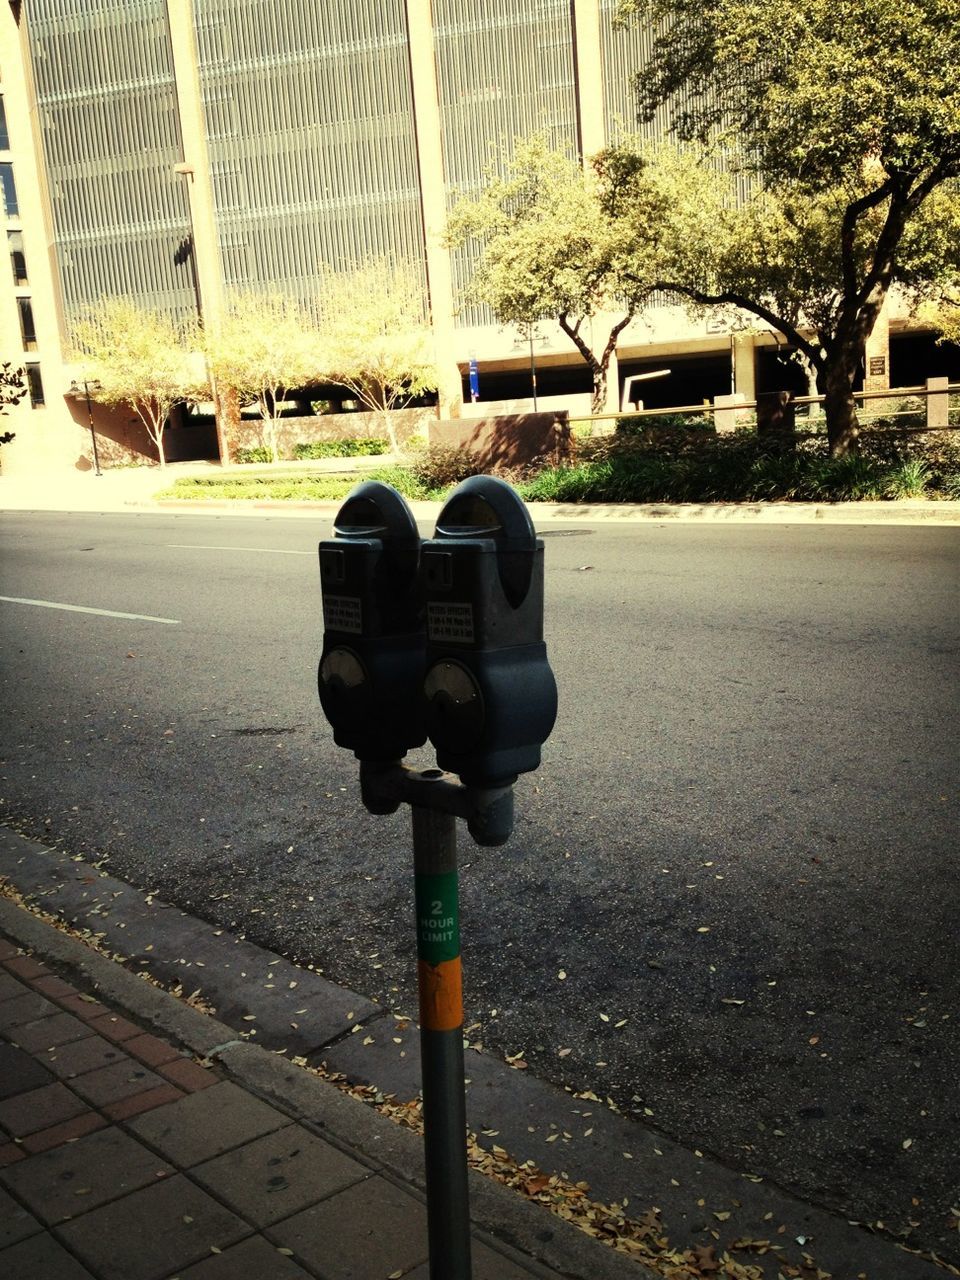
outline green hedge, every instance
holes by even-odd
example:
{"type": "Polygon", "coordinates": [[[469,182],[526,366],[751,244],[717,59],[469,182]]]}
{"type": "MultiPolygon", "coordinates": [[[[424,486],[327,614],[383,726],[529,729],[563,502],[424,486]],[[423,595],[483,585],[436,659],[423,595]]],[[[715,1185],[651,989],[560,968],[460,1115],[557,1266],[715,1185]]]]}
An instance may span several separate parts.
{"type": "Polygon", "coordinates": [[[389,443],[387,439],[371,437],[324,441],[301,442],[294,446],[294,458],[299,459],[316,459],[332,457],[375,456],[389,451],[389,443]]]}
{"type": "MultiPolygon", "coordinates": [[[[334,457],[375,456],[389,451],[389,443],[386,439],[369,437],[338,440],[301,442],[294,445],[293,456],[296,460],[318,459],[334,457]]],[[[265,446],[238,447],[234,452],[233,459],[237,464],[251,464],[268,463],[272,461],[270,450],[265,446]]]]}
{"type": "Polygon", "coordinates": [[[863,437],[861,454],[831,460],[823,437],[801,440],[796,450],[784,452],[752,433],[742,432],[729,436],[669,441],[631,441],[612,439],[603,447],[598,443],[579,464],[546,469],[519,487],[524,497],[533,501],[638,503],[667,502],[821,501],[876,500],[926,496],[955,497],[960,487],[960,446],[945,442],[934,446],[898,445],[888,436],[863,437]]]}

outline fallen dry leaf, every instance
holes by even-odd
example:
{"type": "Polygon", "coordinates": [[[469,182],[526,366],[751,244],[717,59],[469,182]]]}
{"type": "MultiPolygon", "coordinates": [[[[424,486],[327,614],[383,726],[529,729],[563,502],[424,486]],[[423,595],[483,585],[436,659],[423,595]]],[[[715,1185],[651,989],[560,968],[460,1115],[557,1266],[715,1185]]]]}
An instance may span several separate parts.
{"type": "Polygon", "coordinates": [[[550,1177],[544,1174],[540,1174],[522,1182],[521,1186],[529,1195],[535,1195],[547,1188],[550,1183],[550,1177]]]}
{"type": "Polygon", "coordinates": [[[714,1274],[720,1271],[720,1264],[716,1257],[715,1249],[713,1245],[707,1246],[695,1246],[693,1250],[693,1261],[702,1275],[709,1275],[714,1274]]]}

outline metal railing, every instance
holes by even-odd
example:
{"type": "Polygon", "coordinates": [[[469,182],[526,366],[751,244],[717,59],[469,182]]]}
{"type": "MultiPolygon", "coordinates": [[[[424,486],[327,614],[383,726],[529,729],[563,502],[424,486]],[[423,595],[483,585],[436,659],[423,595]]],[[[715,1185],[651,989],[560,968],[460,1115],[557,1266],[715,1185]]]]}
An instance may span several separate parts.
{"type": "MultiPolygon", "coordinates": [[[[892,422],[902,431],[960,430],[960,381],[931,386],[927,385],[854,392],[861,424],[868,425],[872,422],[892,422]],[[876,402],[885,402],[893,407],[875,409],[876,402]]],[[[594,430],[595,425],[628,421],[641,428],[645,422],[657,427],[657,420],[687,418],[692,422],[699,417],[705,426],[749,429],[756,426],[757,400],[734,400],[720,405],[715,402],[570,417],[570,426],[575,436],[605,434],[602,425],[599,433],[594,430]]],[[[798,425],[806,432],[817,434],[826,430],[822,423],[824,396],[799,396],[789,401],[797,412],[798,425]]],[[[666,421],[663,426],[682,426],[675,421],[666,421]]]]}

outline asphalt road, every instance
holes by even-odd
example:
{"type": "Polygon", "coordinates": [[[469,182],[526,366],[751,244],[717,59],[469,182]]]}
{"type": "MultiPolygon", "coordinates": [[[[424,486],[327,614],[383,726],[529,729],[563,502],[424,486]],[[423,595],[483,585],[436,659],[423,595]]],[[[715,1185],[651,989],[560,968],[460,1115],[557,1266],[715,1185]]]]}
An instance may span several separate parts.
{"type": "MultiPolygon", "coordinates": [[[[505,850],[478,850],[463,837],[461,880],[466,998],[478,1040],[496,1054],[523,1052],[535,1074],[607,1096],[677,1139],[859,1221],[874,1223],[960,1263],[956,1220],[960,1003],[957,774],[960,536],[956,530],[888,527],[552,524],[547,532],[547,638],[560,689],[561,715],[539,772],[518,784],[518,828],[505,850]]],[[[9,822],[88,857],[109,855],[108,869],[399,1009],[415,1009],[409,838],[406,817],[372,818],[359,807],[353,759],[333,746],[315,700],[315,666],[322,629],[315,546],[330,525],[280,517],[5,515],[0,595],[148,616],[146,621],[0,601],[3,651],[2,808],[9,822]]]]}

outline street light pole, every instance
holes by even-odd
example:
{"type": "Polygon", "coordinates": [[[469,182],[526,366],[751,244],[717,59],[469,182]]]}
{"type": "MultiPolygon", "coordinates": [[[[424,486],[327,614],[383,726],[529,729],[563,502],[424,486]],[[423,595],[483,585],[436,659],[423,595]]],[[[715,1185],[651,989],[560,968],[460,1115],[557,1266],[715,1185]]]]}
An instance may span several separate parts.
{"type": "MultiPolygon", "coordinates": [[[[91,381],[85,380],[82,383],[85,395],[89,428],[91,435],[96,477],[102,476],[99,460],[97,439],[92,412],[90,392],[101,390],[101,383],[95,380],[91,381]]],[[[70,388],[71,392],[79,393],[80,387],[74,380],[70,388]]]]}
{"type": "Polygon", "coordinates": [[[531,378],[533,402],[533,410],[536,414],[538,410],[537,397],[537,388],[536,373],[534,353],[534,332],[532,326],[529,333],[530,360],[531,378]]]}

